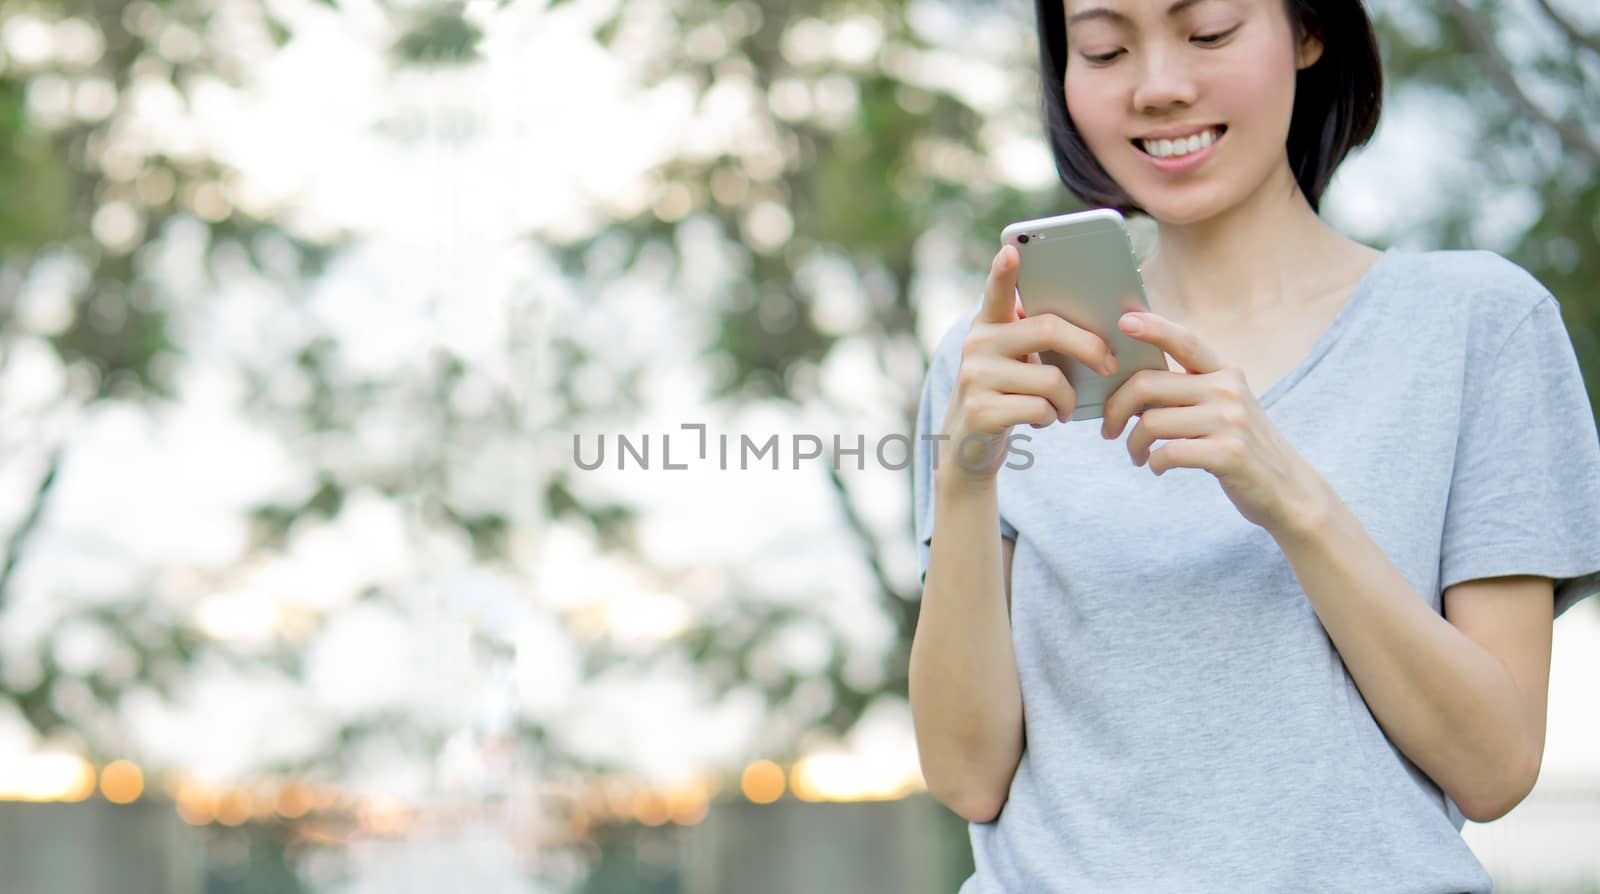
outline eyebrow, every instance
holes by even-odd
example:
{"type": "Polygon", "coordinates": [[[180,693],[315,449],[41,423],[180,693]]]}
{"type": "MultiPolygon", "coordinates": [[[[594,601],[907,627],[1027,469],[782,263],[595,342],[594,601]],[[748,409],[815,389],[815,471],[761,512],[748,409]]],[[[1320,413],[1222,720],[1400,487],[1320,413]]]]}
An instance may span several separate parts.
{"type": "MultiPolygon", "coordinates": [[[[1124,14],[1105,7],[1092,7],[1075,13],[1068,18],[1066,24],[1068,28],[1077,22],[1093,19],[1104,19],[1120,24],[1130,24],[1131,20],[1124,14]]],[[[1177,0],[1168,7],[1166,16],[1173,16],[1187,8],[1205,0],[1177,0]]]]}

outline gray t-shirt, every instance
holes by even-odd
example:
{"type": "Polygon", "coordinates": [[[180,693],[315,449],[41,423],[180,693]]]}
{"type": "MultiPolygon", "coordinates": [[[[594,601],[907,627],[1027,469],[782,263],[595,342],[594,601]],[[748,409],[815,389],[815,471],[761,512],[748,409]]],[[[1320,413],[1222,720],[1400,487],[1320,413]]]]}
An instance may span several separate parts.
{"type": "MultiPolygon", "coordinates": [[[[1459,835],[1464,819],[1455,805],[1392,744],[1375,721],[1276,541],[1240,515],[1209,471],[1176,467],[1160,477],[1131,463],[1124,444],[1135,418],[1116,442],[1102,439],[1099,419],[1017,428],[1033,465],[998,472],[999,534],[1014,539],[1012,635],[1023,699],[1026,745],[1003,808],[993,822],[968,824],[976,868],[959,893],[1026,892],[1491,892],[1494,883],[1459,835]]],[[[1390,249],[1379,258],[1310,352],[1259,399],[1279,431],[1333,487],[1423,600],[1439,612],[1443,588],[1473,578],[1529,573],[1557,580],[1557,614],[1600,588],[1600,439],[1558,301],[1527,271],[1491,251],[1390,249]]],[[[919,435],[938,432],[975,306],[951,326],[934,353],[919,413],[919,435]]],[[[933,520],[932,442],[919,437],[914,455],[916,524],[925,575],[933,520]]]]}

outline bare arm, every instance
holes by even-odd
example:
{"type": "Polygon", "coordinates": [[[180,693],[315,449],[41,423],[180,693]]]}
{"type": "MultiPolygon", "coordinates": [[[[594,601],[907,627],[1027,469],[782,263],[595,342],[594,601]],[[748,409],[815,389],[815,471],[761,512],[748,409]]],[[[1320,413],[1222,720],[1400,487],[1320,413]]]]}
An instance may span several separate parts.
{"type": "Polygon", "coordinates": [[[908,686],[922,771],[931,795],[971,822],[992,822],[1003,806],[1024,748],[1024,719],[1021,692],[1010,627],[1012,542],[1000,536],[996,473],[1006,457],[1010,429],[1021,422],[1040,428],[1071,418],[1077,396],[1059,368],[1040,363],[1039,352],[1048,348],[1076,358],[1108,374],[1116,368],[1108,346],[1100,337],[1050,313],[1025,319],[1015,292],[1018,257],[1009,245],[997,255],[986,285],[984,303],[965,339],[942,426],[944,436],[932,467],[933,521],[920,613],[911,648],[908,686]],[[986,447],[974,466],[971,446],[986,447]]]}
{"type": "Polygon", "coordinates": [[[1456,802],[1465,818],[1484,824],[1504,815],[1524,799],[1536,783],[1542,761],[1552,645],[1553,584],[1550,578],[1522,575],[1466,581],[1444,590],[1441,616],[1415,591],[1331,487],[1325,487],[1326,502],[1292,530],[1274,534],[1376,720],[1396,746],[1456,802]]]}
{"type": "Polygon", "coordinates": [[[1003,805],[1024,746],[1021,694],[1009,623],[1012,540],[996,537],[997,513],[994,493],[948,489],[940,490],[921,609],[910,656],[909,688],[922,771],[932,796],[971,822],[991,822],[1003,805]]]}

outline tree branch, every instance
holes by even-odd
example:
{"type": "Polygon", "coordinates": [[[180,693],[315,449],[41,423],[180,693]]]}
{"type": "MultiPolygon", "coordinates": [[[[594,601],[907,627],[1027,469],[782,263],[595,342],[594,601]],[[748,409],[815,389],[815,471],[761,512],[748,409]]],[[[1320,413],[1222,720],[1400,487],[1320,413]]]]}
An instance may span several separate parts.
{"type": "Polygon", "coordinates": [[[885,601],[891,603],[904,614],[905,606],[914,604],[893,583],[882,563],[876,539],[852,503],[849,488],[836,466],[836,456],[829,456],[828,473],[840,506],[850,527],[860,540],[871,572],[885,601]]]}
{"type": "Polygon", "coordinates": [[[12,534],[3,554],[4,560],[0,567],[0,610],[4,609],[9,584],[19,560],[23,546],[36,527],[54,484],[64,455],[64,448],[58,445],[51,453],[45,473],[35,490],[31,506],[12,534]]]}
{"type": "Polygon", "coordinates": [[[1525,92],[1517,81],[1508,63],[1498,50],[1483,23],[1459,0],[1443,0],[1462,28],[1468,40],[1487,64],[1490,73],[1506,92],[1536,120],[1556,132],[1569,150],[1586,156],[1596,167],[1600,167],[1600,146],[1581,129],[1568,122],[1561,121],[1533,101],[1525,92]]]}
{"type": "Polygon", "coordinates": [[[1568,40],[1593,52],[1600,53],[1600,35],[1590,34],[1579,30],[1575,24],[1552,6],[1549,0],[1535,0],[1542,12],[1561,30],[1568,40]]]}

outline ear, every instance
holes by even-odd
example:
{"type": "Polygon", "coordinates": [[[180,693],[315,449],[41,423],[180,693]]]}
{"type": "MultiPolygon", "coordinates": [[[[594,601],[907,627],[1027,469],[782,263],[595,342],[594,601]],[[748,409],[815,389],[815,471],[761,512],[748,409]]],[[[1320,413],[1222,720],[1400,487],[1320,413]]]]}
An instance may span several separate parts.
{"type": "Polygon", "coordinates": [[[1296,56],[1296,70],[1308,68],[1319,60],[1324,46],[1320,38],[1316,33],[1308,31],[1297,49],[1296,56]]]}

